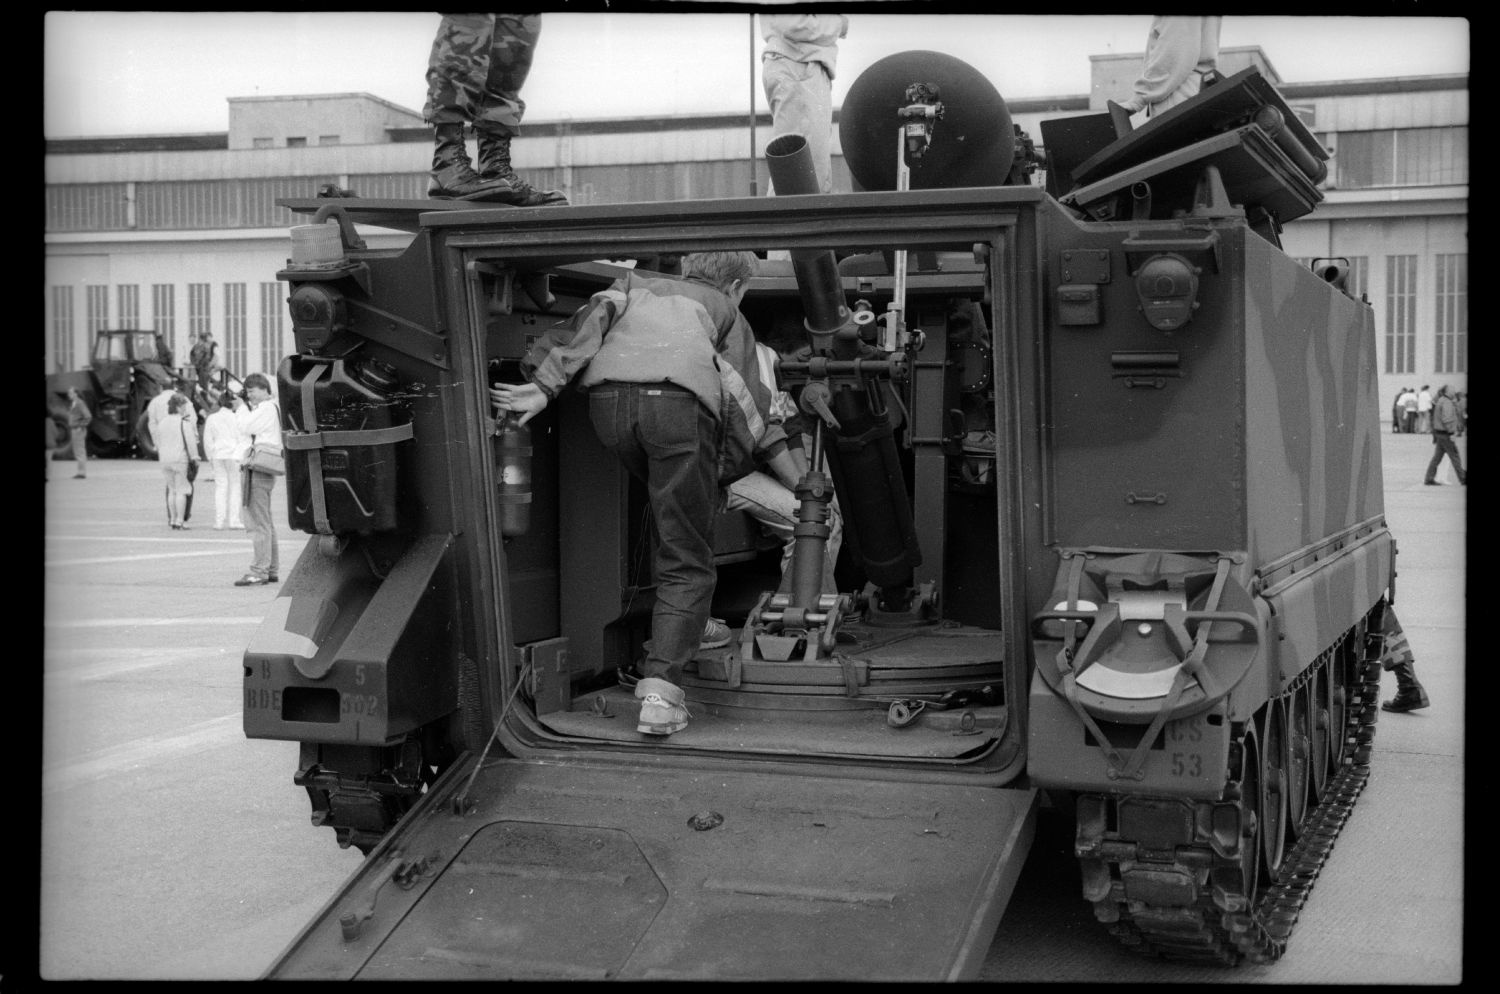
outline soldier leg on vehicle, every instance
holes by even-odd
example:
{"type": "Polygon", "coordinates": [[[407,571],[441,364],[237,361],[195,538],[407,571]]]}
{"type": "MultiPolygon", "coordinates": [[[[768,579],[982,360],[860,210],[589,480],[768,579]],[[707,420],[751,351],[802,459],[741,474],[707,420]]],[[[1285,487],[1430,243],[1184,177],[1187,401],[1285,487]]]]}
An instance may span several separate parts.
{"type": "Polygon", "coordinates": [[[427,73],[428,95],[423,118],[433,126],[435,145],[428,196],[432,197],[462,199],[484,199],[489,195],[503,192],[503,184],[481,178],[474,170],[465,145],[463,130],[480,101],[488,70],[488,58],[494,26],[492,14],[444,14],[431,49],[427,73]]]}
{"type": "Polygon", "coordinates": [[[518,206],[542,206],[566,204],[567,200],[559,191],[538,191],[515,173],[511,160],[511,140],[518,130],[526,106],[519,93],[529,72],[540,27],[540,15],[496,14],[490,44],[487,73],[473,123],[478,141],[478,172],[483,181],[503,183],[504,195],[493,198],[518,206]]]}
{"type": "Polygon", "coordinates": [[[831,79],[821,62],[800,62],[769,53],[763,60],[764,90],[772,112],[774,137],[790,134],[801,134],[806,139],[821,192],[831,192],[831,122],[832,118],[831,79]]]}

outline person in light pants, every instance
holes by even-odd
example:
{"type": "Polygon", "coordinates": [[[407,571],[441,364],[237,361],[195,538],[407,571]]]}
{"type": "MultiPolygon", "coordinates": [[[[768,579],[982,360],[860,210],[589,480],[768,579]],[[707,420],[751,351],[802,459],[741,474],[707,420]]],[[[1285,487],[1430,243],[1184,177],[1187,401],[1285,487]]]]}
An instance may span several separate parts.
{"type": "Polygon", "coordinates": [[[210,412],[204,425],[204,440],[205,454],[212,465],[215,488],[215,530],[242,529],[242,484],[239,452],[243,447],[234,412],[223,403],[220,395],[211,396],[210,412]]]}

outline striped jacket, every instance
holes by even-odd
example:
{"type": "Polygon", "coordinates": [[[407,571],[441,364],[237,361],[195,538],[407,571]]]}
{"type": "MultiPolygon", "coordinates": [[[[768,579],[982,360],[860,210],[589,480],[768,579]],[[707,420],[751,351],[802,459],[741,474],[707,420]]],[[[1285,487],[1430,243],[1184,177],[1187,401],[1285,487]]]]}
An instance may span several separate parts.
{"type": "Polygon", "coordinates": [[[723,292],[703,280],[648,277],[630,273],[595,295],[567,321],[550,329],[536,342],[522,363],[523,372],[552,398],[575,380],[583,389],[605,382],[670,382],[692,391],[719,424],[721,485],[745,475],[786,447],[786,433],[768,417],[774,396],[759,374],[755,341],[748,322],[723,292]]]}

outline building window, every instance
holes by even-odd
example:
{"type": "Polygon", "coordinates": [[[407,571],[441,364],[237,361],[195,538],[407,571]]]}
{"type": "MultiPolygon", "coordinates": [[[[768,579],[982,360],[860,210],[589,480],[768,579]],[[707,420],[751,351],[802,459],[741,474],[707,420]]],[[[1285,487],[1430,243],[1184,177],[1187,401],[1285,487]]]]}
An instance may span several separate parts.
{"type": "Polygon", "coordinates": [[[140,328],[139,307],[139,285],[119,285],[117,289],[118,319],[120,327],[128,329],[136,329],[140,328]]]}
{"type": "Polygon", "coordinates": [[[188,332],[190,343],[197,341],[202,333],[211,332],[210,285],[206,283],[189,283],[188,288],[189,305],[188,332]]]}
{"type": "Polygon", "coordinates": [[[225,339],[224,343],[226,367],[234,371],[243,371],[247,369],[248,351],[246,337],[246,283],[225,283],[224,288],[225,320],[225,339]]]}
{"type": "Polygon", "coordinates": [[[108,308],[108,287],[101,285],[87,285],[86,290],[86,330],[91,343],[97,331],[106,329],[109,323],[108,308]]]}
{"type": "Polygon", "coordinates": [[[332,135],[320,135],[318,140],[319,146],[335,146],[340,144],[340,136],[336,134],[332,135]]]}
{"type": "Polygon", "coordinates": [[[52,346],[54,370],[60,372],[72,369],[74,360],[74,309],[73,286],[53,286],[52,291],[52,346]]]}
{"type": "Polygon", "coordinates": [[[283,334],[286,292],[284,284],[278,281],[260,283],[261,339],[261,369],[271,376],[277,368],[284,354],[283,334]]]}
{"type": "Polygon", "coordinates": [[[1467,254],[1438,254],[1435,261],[1436,301],[1436,342],[1435,371],[1441,373],[1467,373],[1467,254]]]}
{"type": "Polygon", "coordinates": [[[286,147],[291,148],[303,148],[307,146],[307,137],[288,137],[286,140],[286,147]]]}
{"type": "Polygon", "coordinates": [[[1455,126],[1337,133],[1335,163],[1336,185],[1342,189],[1400,186],[1463,185],[1469,182],[1467,127],[1455,126]]]}
{"type": "Polygon", "coordinates": [[[162,337],[174,354],[187,354],[179,349],[179,343],[175,339],[175,303],[174,284],[153,284],[152,289],[153,330],[162,337]]]}
{"type": "Polygon", "coordinates": [[[1417,256],[1413,255],[1387,256],[1385,335],[1385,373],[1406,374],[1415,372],[1416,284],[1417,256]]]}
{"type": "Polygon", "coordinates": [[[274,137],[256,137],[252,139],[252,149],[269,149],[275,147],[274,137]]]}

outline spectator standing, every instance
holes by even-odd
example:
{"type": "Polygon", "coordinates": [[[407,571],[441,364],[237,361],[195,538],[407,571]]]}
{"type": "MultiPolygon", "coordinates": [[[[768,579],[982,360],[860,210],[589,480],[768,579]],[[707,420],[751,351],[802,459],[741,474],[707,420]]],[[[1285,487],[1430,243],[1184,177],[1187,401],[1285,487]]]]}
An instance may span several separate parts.
{"type": "Polygon", "coordinates": [[[831,192],[831,145],[832,113],[831,84],[835,75],[839,40],[847,35],[848,16],[840,14],[761,14],[760,21],[764,44],[762,56],[763,87],[772,113],[773,138],[797,133],[806,139],[821,193],[831,192]]]}
{"type": "Polygon", "coordinates": [[[595,295],[566,323],[547,330],[522,363],[526,384],[498,384],[489,390],[496,411],[517,411],[524,425],[575,379],[587,390],[590,417],[599,439],[645,487],[658,541],[653,560],[656,590],[651,639],[635,694],[641,701],[637,731],[663,737],[686,728],[689,717],[681,684],[684,667],[699,649],[728,645],[731,632],[708,616],[716,582],[712,543],[720,487],[752,470],[757,456],[789,487],[796,485],[796,467],[786,449],[784,431],[768,422],[770,395],[758,372],[754,337],[738,307],[757,263],[750,252],[704,252],[683,258],[683,280],[627,275],[595,295]]]}
{"type": "Polygon", "coordinates": [[[223,404],[223,395],[212,395],[209,414],[204,425],[204,452],[212,467],[215,486],[215,530],[242,529],[242,477],[239,457],[243,446],[234,412],[223,404]]]}
{"type": "Polygon", "coordinates": [[[279,409],[271,394],[269,381],[263,373],[253,373],[244,378],[244,397],[235,399],[235,416],[241,443],[239,458],[242,467],[243,519],[252,540],[252,562],[248,572],[233,583],[237,586],[253,586],[278,582],[278,547],[271,500],[276,476],[253,468],[249,459],[256,444],[265,444],[280,452],[282,448],[281,424],[279,409]]]}
{"type": "MultiPolygon", "coordinates": [[[[185,392],[190,389],[186,380],[179,380],[178,385],[181,389],[164,388],[148,402],[146,409],[148,428],[153,444],[157,446],[159,461],[160,457],[159,440],[162,436],[164,422],[168,416],[169,405],[174,396],[180,395],[187,399],[189,416],[196,428],[198,420],[196,407],[185,392]]],[[[169,524],[178,519],[174,516],[172,508],[172,494],[169,486],[166,493],[167,516],[169,524]]],[[[179,520],[185,524],[191,517],[192,502],[190,490],[188,499],[179,520]]]]}
{"type": "Polygon", "coordinates": [[[1403,393],[1399,388],[1394,398],[1391,410],[1392,426],[1392,433],[1402,433],[1403,410],[1401,400],[1403,393]]]}
{"type": "Polygon", "coordinates": [[[196,422],[191,416],[192,406],[184,394],[174,392],[169,399],[166,417],[162,421],[160,434],[156,438],[159,464],[166,481],[169,526],[175,530],[187,530],[185,515],[187,497],[193,490],[192,472],[197,462],[198,444],[196,422]]]}
{"type": "Polygon", "coordinates": [[[1156,15],[1152,19],[1141,71],[1134,83],[1132,96],[1118,104],[1133,115],[1143,112],[1148,120],[1198,94],[1206,78],[1216,74],[1222,16],[1204,16],[1156,15]]]}
{"type": "Polygon", "coordinates": [[[92,413],[76,388],[68,388],[69,407],[67,417],[67,422],[70,434],[72,450],[76,463],[75,479],[86,479],[87,461],[87,433],[92,420],[92,413]]]}
{"type": "Polygon", "coordinates": [[[1407,386],[1401,396],[1400,401],[1403,411],[1403,429],[1405,433],[1414,433],[1416,429],[1417,407],[1417,395],[1414,388],[1407,386]]]}
{"type": "Polygon", "coordinates": [[[434,129],[435,148],[428,196],[437,198],[503,202],[518,206],[542,206],[568,203],[559,191],[537,191],[515,172],[511,162],[511,140],[518,132],[526,105],[519,93],[530,70],[541,27],[541,14],[462,13],[443,14],[430,52],[427,73],[428,93],[423,117],[434,129]],[[470,160],[464,138],[464,124],[472,124],[478,143],[478,172],[470,160]]]}
{"type": "Polygon", "coordinates": [[[1417,395],[1417,419],[1416,432],[1421,433],[1428,433],[1431,429],[1431,414],[1433,409],[1434,401],[1428,385],[1423,385],[1417,395]]]}
{"type": "Polygon", "coordinates": [[[1424,484],[1429,485],[1439,485],[1436,474],[1444,455],[1447,455],[1461,485],[1466,484],[1466,473],[1461,461],[1453,436],[1458,427],[1457,410],[1446,385],[1440,387],[1434,410],[1431,430],[1434,446],[1434,451],[1426,470],[1424,484]]]}

